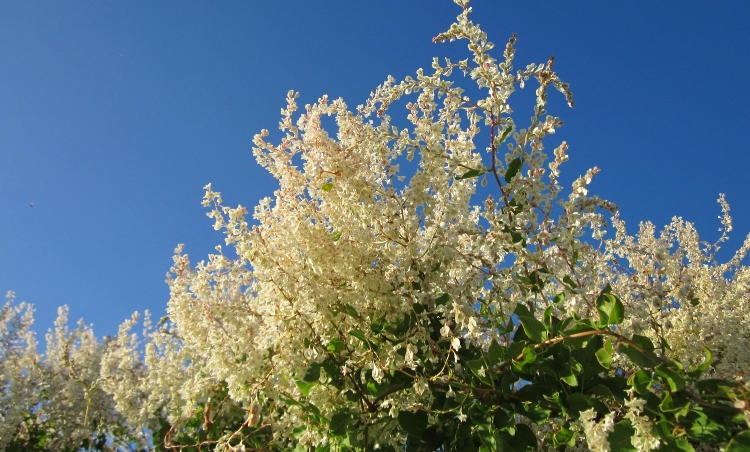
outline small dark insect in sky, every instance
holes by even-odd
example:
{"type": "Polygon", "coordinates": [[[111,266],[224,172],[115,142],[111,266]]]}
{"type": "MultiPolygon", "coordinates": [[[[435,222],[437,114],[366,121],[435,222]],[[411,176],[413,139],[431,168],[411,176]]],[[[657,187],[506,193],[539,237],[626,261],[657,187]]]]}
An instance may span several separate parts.
{"type": "Polygon", "coordinates": [[[29,207],[33,208],[34,207],[34,203],[32,201],[30,204],[29,202],[29,207]]]}

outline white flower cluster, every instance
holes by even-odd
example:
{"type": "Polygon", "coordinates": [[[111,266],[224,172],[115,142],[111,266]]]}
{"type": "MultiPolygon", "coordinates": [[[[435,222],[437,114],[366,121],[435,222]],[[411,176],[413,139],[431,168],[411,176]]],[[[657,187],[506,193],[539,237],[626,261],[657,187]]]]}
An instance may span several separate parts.
{"type": "MultiPolygon", "coordinates": [[[[567,296],[553,308],[596,318],[595,297],[609,283],[634,317],[623,330],[665,339],[674,346],[669,352],[689,363],[701,361],[703,343],[717,351],[716,375],[745,378],[750,347],[727,347],[728,343],[748,342],[748,270],[740,265],[747,245],[727,264],[711,263],[711,248],[702,247],[691,225],[678,219],[657,239],[648,223],[635,238],[627,235],[622,220],[613,219],[617,238],[603,240],[607,224],[600,211],[615,212],[616,206],[588,193],[587,186],[599,171],[596,167],[575,181],[568,199],[560,201],[559,168],[568,159],[566,142],[556,148],[550,163],[541,141],[563,123],[558,118],[546,115],[547,87],[556,87],[573,104],[568,88],[553,71],[553,60],[513,72],[514,36],[505,48],[504,61],[498,62],[487,53],[494,47],[469,19],[466,4],[455,25],[435,41],[467,39],[474,61],[434,63],[432,75],[422,70],[398,83],[391,77],[352,113],[343,100],[324,97],[298,114],[297,93],[289,92],[280,125],[283,135],[278,145],[268,142],[268,130],[255,136],[255,157],[279,181],[279,189],[258,204],[250,221],[246,207],[224,207],[220,193],[208,184],[204,200],[217,230],[224,230],[237,258],[216,254],[193,269],[179,248],[170,276],[169,329],[147,335],[146,359],[137,358],[138,342],[126,337],[133,322],[127,323],[105,360],[107,387],[128,419],[147,425],[161,411],[173,421],[188,414],[210,387],[224,382],[233,401],[247,407],[260,403],[263,416],[278,438],[289,438],[296,427],[308,426],[298,441],[307,445],[325,444],[326,436],[297,405],[284,402],[302,397],[297,382],[332,349],[346,349],[347,359],[337,367],[352,389],[360,383],[354,369],[370,369],[373,380],[380,382],[386,370],[416,368],[435,342],[428,328],[419,328],[405,341],[378,348],[362,348],[354,332],[370,331],[376,322],[396,324],[418,303],[443,316],[437,341],[448,341],[456,354],[465,340],[479,345],[505,341],[494,328],[520,302],[541,313],[559,292],[567,296]],[[531,77],[540,83],[530,126],[519,130],[510,116],[509,95],[531,77]],[[470,76],[487,95],[474,101],[450,79],[454,69],[470,76]],[[406,104],[409,127],[398,127],[388,114],[390,105],[407,96],[414,98],[406,104]],[[497,187],[479,203],[478,181],[486,177],[497,187]],[[478,149],[474,143],[483,127],[492,138],[487,149],[478,149]],[[332,116],[338,128],[334,136],[322,127],[323,116],[332,116]],[[527,278],[544,271],[546,284],[532,285],[527,278]],[[594,246],[582,237],[587,230],[606,246],[594,246]],[[446,293],[452,302],[439,306],[434,301],[446,293]]],[[[381,401],[381,408],[362,416],[388,417],[429,404],[428,380],[417,378],[411,387],[381,401]]],[[[317,384],[305,397],[330,419],[347,390],[317,384]]],[[[605,448],[613,414],[600,423],[582,419],[591,448],[605,448]]],[[[376,423],[382,444],[403,444],[392,423],[376,423]]],[[[629,411],[640,438],[646,438],[644,419],[629,411]]],[[[445,373],[432,378],[449,379],[452,367],[444,365],[445,373]]]]}
{"type": "MultiPolygon", "coordinates": [[[[616,206],[587,192],[597,167],[576,180],[566,199],[558,182],[562,163],[568,160],[566,142],[558,145],[550,162],[542,141],[563,123],[546,112],[548,87],[560,90],[572,107],[572,95],[553,70],[554,60],[513,70],[515,35],[506,45],[501,62],[489,55],[494,46],[469,18],[466,0],[456,23],[434,41],[468,40],[473,60],[434,62],[431,75],[421,69],[400,83],[390,78],[352,113],[341,99],[320,98],[317,103],[299,108],[295,92],[289,92],[280,125],[282,136],[278,143],[269,142],[266,129],[254,137],[256,160],[278,180],[280,188],[257,205],[251,215],[244,206],[228,207],[209,183],[203,202],[232,252],[230,258],[221,251],[193,267],[179,246],[168,279],[170,294],[168,318],[153,327],[147,314],[142,337],[131,332],[140,319],[135,314],[104,347],[84,324],[69,334],[63,310],[44,360],[36,356],[28,306],[7,304],[3,311],[2,411],[1,438],[7,438],[37,402],[26,393],[47,384],[56,394],[41,408],[52,417],[66,411],[59,435],[80,435],[94,417],[123,416],[129,425],[156,431],[163,420],[175,425],[196,415],[196,407],[208,406],[210,395],[223,388],[234,406],[245,410],[243,427],[271,426],[275,443],[296,442],[307,447],[328,445],[328,421],[341,414],[341,401],[396,373],[413,376],[406,386],[360,401],[360,410],[346,419],[371,429],[351,441],[377,438],[378,445],[402,448],[405,440],[397,420],[431,405],[434,385],[445,385],[452,400],[465,386],[456,376],[464,372],[458,354],[473,345],[485,350],[494,342],[508,346],[510,336],[501,331],[519,303],[531,312],[599,318],[595,300],[607,285],[623,300],[628,319],[617,331],[649,336],[662,354],[690,366],[702,362],[706,345],[717,357],[710,375],[747,381],[750,364],[750,270],[741,263],[750,248],[750,238],[727,263],[715,262],[717,246],[700,242],[692,224],[677,218],[657,237],[654,225],[645,222],[633,238],[616,215],[612,221],[616,237],[605,240],[607,224],[602,211],[616,212],[616,206]],[[530,125],[520,129],[511,117],[510,95],[532,78],[539,82],[530,125]],[[484,96],[473,100],[456,83],[457,72],[473,79],[484,96]],[[406,120],[391,120],[389,106],[406,99],[406,120]],[[397,337],[382,325],[396,326],[406,321],[408,334],[397,337]],[[438,364],[438,374],[416,374],[426,363],[438,364]],[[323,128],[323,117],[334,117],[336,134],[323,128]]],[[[624,414],[613,411],[597,422],[593,410],[582,412],[579,421],[591,450],[605,450],[616,421],[628,419],[637,433],[632,444],[641,451],[657,447],[640,400],[632,400],[624,414]]],[[[238,450],[237,432],[228,432],[215,446],[220,450],[238,450]]],[[[726,201],[721,197],[723,242],[732,228],[726,201]]],[[[478,378],[486,378],[495,370],[483,365],[474,370],[478,378]]],[[[460,407],[455,418],[468,420],[460,407]]]]}
{"type": "Polygon", "coordinates": [[[2,340],[2,350],[0,364],[0,449],[4,450],[10,442],[24,419],[24,415],[36,404],[38,390],[35,386],[38,380],[38,376],[36,372],[36,344],[33,333],[30,329],[33,319],[33,309],[24,302],[14,307],[13,303],[15,296],[13,292],[9,292],[6,296],[7,301],[2,308],[0,320],[0,340],[2,340]]]}
{"type": "Polygon", "coordinates": [[[109,439],[113,450],[124,444],[144,447],[148,440],[138,428],[131,428],[117,411],[112,397],[101,389],[100,361],[107,344],[98,341],[90,328],[81,322],[71,332],[67,326],[67,307],[60,307],[54,328],[46,336],[46,354],[37,354],[35,337],[31,328],[33,321],[33,311],[30,305],[23,303],[15,305],[13,292],[9,292],[0,316],[0,423],[0,451],[12,444],[17,448],[27,445],[34,435],[44,434],[47,450],[78,450],[88,440],[94,440],[98,434],[105,435],[121,427],[121,437],[109,439]]]}
{"type": "Polygon", "coordinates": [[[608,441],[608,436],[614,429],[615,423],[614,418],[615,414],[611,412],[606,414],[600,421],[596,422],[596,413],[594,409],[589,409],[580,413],[579,421],[587,440],[589,448],[593,452],[608,452],[610,449],[610,444],[608,441]]]}
{"type": "Polygon", "coordinates": [[[659,447],[660,441],[652,435],[652,423],[647,417],[640,415],[644,410],[645,400],[637,398],[633,398],[625,403],[628,410],[624,415],[624,418],[630,421],[632,426],[635,430],[635,434],[631,439],[631,444],[639,451],[649,451],[659,447]]]}
{"type": "Polygon", "coordinates": [[[668,343],[671,349],[661,351],[668,357],[693,366],[704,360],[704,347],[710,349],[716,357],[711,373],[714,377],[750,381],[750,281],[750,268],[741,264],[750,249],[750,236],[730,260],[724,263],[717,263],[715,256],[720,243],[728,239],[727,233],[731,230],[731,220],[728,214],[729,208],[722,194],[719,200],[723,213],[724,233],[717,243],[711,244],[701,241],[693,224],[676,217],[657,237],[654,225],[647,222],[640,225],[639,233],[634,237],[628,236],[623,222],[615,217],[616,238],[606,241],[609,267],[602,268],[603,278],[610,282],[632,315],[623,328],[628,331],[649,336],[655,344],[668,343]]]}

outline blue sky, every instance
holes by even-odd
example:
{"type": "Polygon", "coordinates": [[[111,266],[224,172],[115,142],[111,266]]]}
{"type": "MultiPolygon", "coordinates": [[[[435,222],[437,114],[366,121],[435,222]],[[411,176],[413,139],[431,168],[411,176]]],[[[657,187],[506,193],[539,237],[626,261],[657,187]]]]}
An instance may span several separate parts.
{"type": "MultiPolygon", "coordinates": [[[[252,136],[263,128],[275,130],[287,90],[301,91],[301,104],[313,102],[321,95],[342,96],[352,108],[364,101],[370,92],[390,74],[399,78],[429,66],[433,56],[465,56],[465,43],[434,45],[430,38],[447,29],[460,9],[448,0],[312,1],[82,1],[52,2],[11,0],[0,2],[0,289],[16,291],[18,299],[34,303],[39,333],[51,326],[58,305],[68,304],[74,321],[83,316],[99,335],[116,333],[117,326],[135,310],[162,314],[169,296],[165,279],[176,244],[184,243],[193,263],[205,258],[223,239],[200,204],[204,185],[211,182],[229,205],[254,206],[261,197],[271,195],[276,185],[252,157],[252,136]]],[[[632,232],[639,221],[650,219],[660,227],[676,215],[695,222],[705,240],[718,238],[718,194],[723,191],[732,207],[735,230],[727,249],[736,249],[750,230],[750,189],[747,184],[750,83],[750,2],[593,2],[518,2],[475,0],[473,17],[501,49],[513,31],[518,33],[516,68],[556,55],[556,72],[571,85],[577,106],[567,109],[561,96],[552,95],[551,111],[566,122],[548,148],[566,139],[572,161],[562,168],[568,182],[595,164],[602,169],[591,190],[618,204],[632,232]]],[[[530,103],[516,106],[519,125],[530,116],[530,103]]]]}

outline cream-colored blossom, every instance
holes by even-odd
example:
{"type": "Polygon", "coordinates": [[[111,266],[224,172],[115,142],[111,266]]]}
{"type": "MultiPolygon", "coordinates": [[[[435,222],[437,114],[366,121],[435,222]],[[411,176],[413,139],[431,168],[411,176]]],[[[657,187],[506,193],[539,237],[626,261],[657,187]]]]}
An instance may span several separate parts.
{"type": "Polygon", "coordinates": [[[592,409],[580,412],[579,421],[581,425],[587,441],[588,446],[592,452],[607,452],[611,449],[607,438],[610,432],[614,431],[614,413],[607,413],[601,421],[596,422],[596,412],[592,409]]]}
{"type": "MultiPolygon", "coordinates": [[[[432,406],[432,386],[460,390],[453,378],[466,370],[458,360],[462,350],[509,341],[497,331],[519,302],[538,315],[547,307],[588,318],[597,318],[596,297],[608,284],[626,305],[628,320],[617,328],[627,334],[644,334],[658,344],[665,338],[673,348],[661,351],[693,365],[702,359],[704,343],[717,355],[711,375],[744,379],[750,364],[748,269],[741,263],[750,248],[750,238],[726,265],[714,260],[718,245],[703,245],[692,225],[676,217],[658,237],[654,224],[644,223],[633,237],[617,215],[610,222],[603,214],[618,209],[613,203],[589,194],[589,185],[599,170],[596,166],[574,181],[565,198],[559,180],[569,145],[560,142],[551,162],[543,143],[563,122],[546,112],[549,87],[559,90],[572,107],[572,94],[553,70],[554,59],[513,70],[515,36],[510,39],[499,61],[492,56],[493,45],[479,26],[469,21],[468,1],[461,0],[462,11],[451,28],[434,41],[467,40],[471,58],[460,62],[434,59],[431,70],[421,70],[399,82],[391,76],[354,110],[342,100],[323,97],[308,105],[298,105],[298,94],[291,90],[281,111],[280,138],[273,142],[267,129],[253,137],[255,159],[280,185],[252,209],[224,206],[221,194],[208,184],[203,200],[216,229],[225,232],[223,248],[194,265],[179,246],[169,276],[168,321],[136,337],[130,332],[138,319],[126,322],[103,356],[101,386],[111,394],[118,410],[132,423],[151,428],[163,417],[173,424],[185,419],[216,385],[225,385],[231,401],[247,408],[258,401],[273,400],[262,407],[262,417],[282,446],[319,446],[333,441],[327,429],[302,407],[310,403],[325,420],[340,412],[345,397],[400,371],[414,380],[383,399],[352,405],[351,412],[379,444],[402,448],[405,438],[394,421],[399,412],[432,406]],[[533,78],[539,82],[530,123],[516,124],[510,102],[511,95],[533,78]],[[534,271],[545,275],[546,283],[532,288],[521,278],[534,271]],[[321,376],[307,392],[298,385],[311,369],[321,376]],[[381,325],[398,325],[409,318],[408,333],[397,337],[381,325]],[[424,375],[420,365],[441,363],[433,374],[424,375]],[[457,86],[470,78],[477,86],[469,91],[457,86]],[[560,293],[567,295],[556,306],[551,300],[560,293]],[[479,180],[488,180],[490,188],[478,189],[479,180]],[[343,376],[338,388],[326,383],[343,376]]],[[[592,450],[606,450],[616,414],[608,413],[598,423],[593,412],[583,412],[579,421],[592,450]]],[[[632,443],[641,450],[656,447],[638,401],[631,401],[625,414],[638,432],[632,443]]],[[[727,203],[721,196],[723,243],[732,227],[727,203]]],[[[455,416],[462,422],[468,419],[460,407],[455,416]]],[[[480,367],[478,374],[486,377],[491,369],[480,367]]],[[[249,422],[259,420],[250,409],[249,422]]]]}
{"type": "Polygon", "coordinates": [[[99,434],[108,435],[112,448],[129,444],[144,447],[149,439],[136,428],[132,428],[115,408],[113,397],[102,390],[103,377],[100,373],[101,360],[108,344],[97,341],[91,328],[82,321],[72,330],[67,327],[68,307],[60,307],[53,327],[46,335],[46,354],[37,354],[35,336],[31,328],[33,321],[33,308],[25,303],[15,304],[14,294],[10,291],[0,314],[0,390],[0,450],[4,450],[13,441],[18,440],[16,447],[23,443],[25,433],[32,429],[52,429],[44,445],[51,450],[78,450],[85,441],[95,438],[99,434]]]}

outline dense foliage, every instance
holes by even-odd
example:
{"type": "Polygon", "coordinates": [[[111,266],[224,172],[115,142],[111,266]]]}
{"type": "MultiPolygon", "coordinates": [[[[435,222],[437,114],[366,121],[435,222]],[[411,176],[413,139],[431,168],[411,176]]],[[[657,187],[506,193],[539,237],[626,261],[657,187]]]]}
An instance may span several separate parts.
{"type": "Polygon", "coordinates": [[[612,450],[750,450],[750,270],[741,264],[750,246],[750,237],[730,260],[720,264],[714,256],[732,228],[728,205],[721,195],[723,235],[715,245],[701,242],[692,224],[676,217],[659,235],[651,223],[642,223],[636,235],[629,235],[613,204],[587,192],[597,167],[577,179],[568,193],[558,182],[568,147],[564,141],[548,156],[542,141],[563,123],[546,112],[548,89],[556,89],[572,107],[572,95],[553,69],[553,60],[514,70],[514,35],[497,61],[485,33],[469,20],[468,0],[456,0],[462,11],[451,28],[433,41],[467,40],[471,58],[459,62],[434,60],[431,73],[422,70],[400,82],[390,78],[352,113],[343,101],[324,98],[300,112],[292,91],[282,114],[280,143],[269,142],[267,130],[254,137],[256,160],[278,180],[281,187],[255,207],[251,224],[245,207],[224,207],[220,194],[207,185],[204,201],[217,228],[225,231],[231,257],[221,251],[194,267],[179,247],[171,271],[168,316],[153,327],[147,316],[143,335],[131,334],[139,315],[125,323],[117,336],[99,343],[85,324],[68,333],[63,312],[44,356],[36,355],[29,307],[8,302],[3,311],[0,446],[9,450],[118,449],[193,450],[612,450]],[[508,98],[532,79],[538,86],[530,124],[516,125],[508,98]],[[390,106],[405,101],[406,122],[390,118],[390,106]],[[335,119],[335,136],[322,127],[325,116],[335,119]],[[477,84],[469,90],[459,87],[468,77],[477,84]]]}

